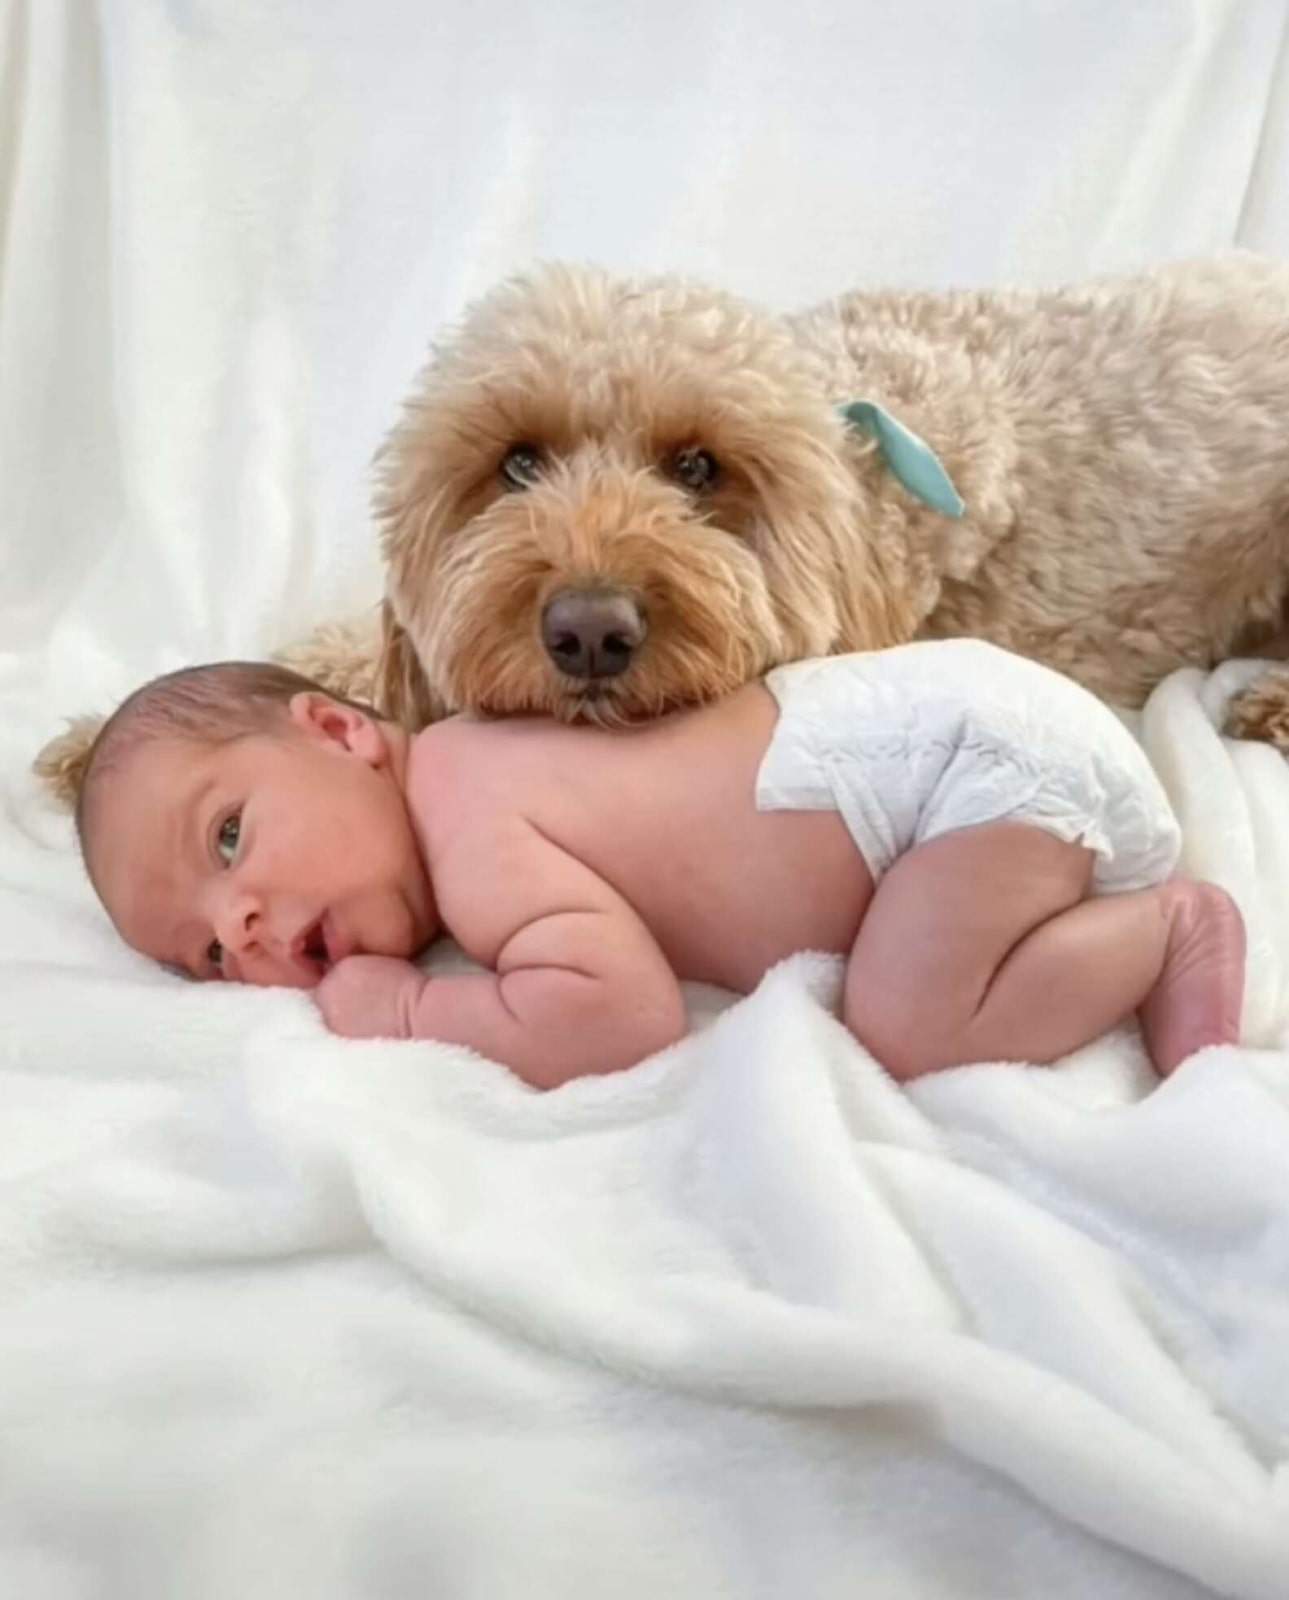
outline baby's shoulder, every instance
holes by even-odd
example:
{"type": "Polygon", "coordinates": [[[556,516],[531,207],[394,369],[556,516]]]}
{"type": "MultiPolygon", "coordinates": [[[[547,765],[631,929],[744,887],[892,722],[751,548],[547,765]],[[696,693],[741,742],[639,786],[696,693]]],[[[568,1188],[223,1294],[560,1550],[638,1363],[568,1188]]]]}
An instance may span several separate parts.
{"type": "Polygon", "coordinates": [[[463,948],[478,960],[491,961],[496,939],[531,889],[532,858],[547,849],[520,802],[530,787],[520,780],[500,724],[459,718],[433,725],[417,736],[408,757],[407,799],[444,923],[463,948]]]}
{"type": "Polygon", "coordinates": [[[424,834],[433,839],[448,831],[456,835],[463,827],[473,832],[494,822],[497,816],[514,810],[514,787],[505,783],[505,764],[494,733],[495,725],[459,717],[431,725],[413,738],[409,752],[406,779],[406,797],[410,810],[424,834]]]}

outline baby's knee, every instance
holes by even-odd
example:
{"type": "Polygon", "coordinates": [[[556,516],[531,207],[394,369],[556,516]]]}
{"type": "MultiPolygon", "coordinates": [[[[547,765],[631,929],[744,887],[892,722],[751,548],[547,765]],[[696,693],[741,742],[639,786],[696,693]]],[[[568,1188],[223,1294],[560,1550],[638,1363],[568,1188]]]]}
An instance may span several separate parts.
{"type": "Polygon", "coordinates": [[[853,995],[848,988],[842,1018],[852,1033],[889,1075],[898,1082],[908,1082],[954,1063],[932,1024],[926,1008],[912,1008],[881,994],[853,995]]]}

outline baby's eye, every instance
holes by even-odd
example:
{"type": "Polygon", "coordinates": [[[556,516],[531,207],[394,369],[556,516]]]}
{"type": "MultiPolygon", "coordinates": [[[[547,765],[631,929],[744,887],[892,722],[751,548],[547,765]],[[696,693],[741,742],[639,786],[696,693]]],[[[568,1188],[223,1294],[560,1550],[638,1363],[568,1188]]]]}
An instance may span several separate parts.
{"type": "Polygon", "coordinates": [[[211,965],[217,969],[222,969],[224,951],[222,945],[218,939],[210,941],[206,949],[206,956],[211,965]]]}
{"type": "Polygon", "coordinates": [[[216,843],[217,853],[225,863],[230,865],[237,852],[240,834],[240,812],[234,812],[221,823],[217,836],[216,843]]]}

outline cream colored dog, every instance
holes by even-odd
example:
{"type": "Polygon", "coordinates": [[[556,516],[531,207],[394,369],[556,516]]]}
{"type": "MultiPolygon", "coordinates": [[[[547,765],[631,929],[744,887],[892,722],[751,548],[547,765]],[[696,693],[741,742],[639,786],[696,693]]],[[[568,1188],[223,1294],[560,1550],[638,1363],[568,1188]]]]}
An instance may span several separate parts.
{"type": "MultiPolygon", "coordinates": [[[[722,694],[780,661],[931,636],[978,634],[1061,669],[1108,699],[1134,705],[1171,669],[1239,654],[1285,654],[1289,570],[1289,266],[1241,254],[1053,292],[854,293],[786,318],[672,276],[631,282],[597,270],[552,266],[501,285],[432,356],[379,456],[375,509],[387,563],[383,647],[365,626],[329,628],[283,656],[295,666],[416,725],[457,707],[622,722],[722,694]],[[875,400],[932,446],[966,505],[957,521],[923,503],[894,475],[874,438],[848,425],[840,404],[875,400]]],[[[1237,703],[1234,727],[1289,746],[1289,680],[1272,673],[1237,703]]],[[[44,773],[74,788],[84,730],[46,750],[44,773]]]]}

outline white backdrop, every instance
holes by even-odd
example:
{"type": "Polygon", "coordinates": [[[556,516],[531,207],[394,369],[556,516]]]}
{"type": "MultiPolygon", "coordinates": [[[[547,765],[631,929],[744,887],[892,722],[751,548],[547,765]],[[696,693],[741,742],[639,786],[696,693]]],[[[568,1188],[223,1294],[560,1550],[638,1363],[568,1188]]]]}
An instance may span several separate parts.
{"type": "Polygon", "coordinates": [[[1289,67],[1285,0],[905,0],[899,5],[828,0],[206,0],[0,0],[0,646],[10,652],[0,684],[61,706],[117,697],[142,675],[187,660],[259,649],[376,595],[379,575],[366,515],[368,460],[433,332],[498,277],[539,257],[591,258],[618,268],[684,268],[786,308],[859,284],[1053,281],[1241,243],[1289,252],[1289,67]]]}
{"type": "MultiPolygon", "coordinates": [[[[855,285],[1050,282],[1242,244],[1289,256],[1289,0],[47,0],[0,0],[0,1589],[40,1600],[358,1600],[568,1600],[585,1595],[913,1600],[1188,1600],[1289,1594],[1289,1098],[1283,1054],[1228,1051],[1153,1092],[1124,1034],[1056,1073],[981,1067],[897,1092],[790,971],[653,1067],[535,1101],[486,1063],[327,1038],[304,996],[185,986],[124,950],[93,903],[63,818],[36,795],[26,765],[62,712],[107,707],[149,673],[195,659],[261,651],[379,594],[367,505],[368,461],[433,333],[500,275],[547,256],[701,274],[786,309],[855,285]]],[[[1289,1006],[1289,773],[1269,750],[1218,741],[1200,674],[1178,675],[1146,711],[1145,739],[1181,810],[1194,866],[1239,892],[1266,1014],[1289,1006]]]]}

